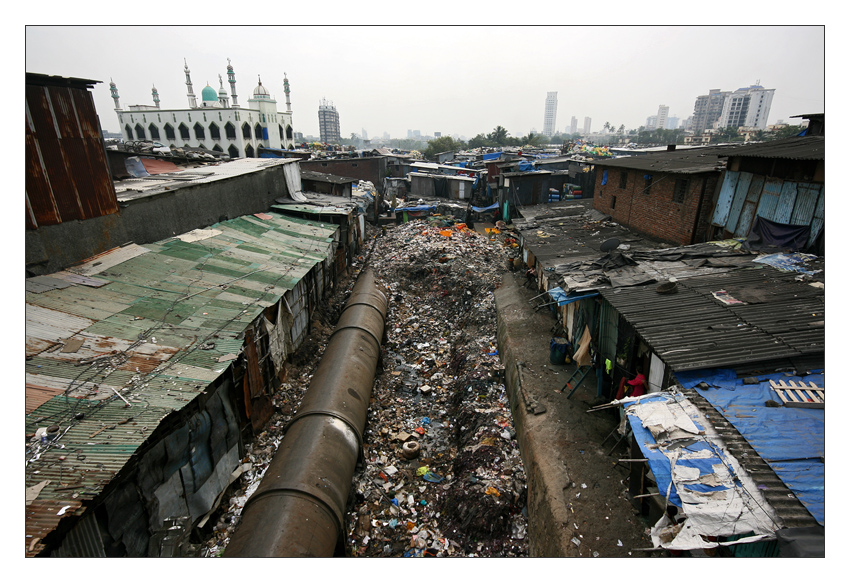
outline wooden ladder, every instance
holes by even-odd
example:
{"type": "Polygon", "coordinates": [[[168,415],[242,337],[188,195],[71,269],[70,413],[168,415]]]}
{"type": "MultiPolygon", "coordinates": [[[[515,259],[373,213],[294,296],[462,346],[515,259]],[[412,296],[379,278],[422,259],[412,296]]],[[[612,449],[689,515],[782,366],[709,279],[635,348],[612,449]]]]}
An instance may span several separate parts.
{"type": "Polygon", "coordinates": [[[805,383],[801,381],[797,382],[793,381],[780,381],[778,382],[771,380],[770,384],[785,406],[792,407],[824,408],[825,404],[825,387],[819,387],[813,382],[805,383]]]}

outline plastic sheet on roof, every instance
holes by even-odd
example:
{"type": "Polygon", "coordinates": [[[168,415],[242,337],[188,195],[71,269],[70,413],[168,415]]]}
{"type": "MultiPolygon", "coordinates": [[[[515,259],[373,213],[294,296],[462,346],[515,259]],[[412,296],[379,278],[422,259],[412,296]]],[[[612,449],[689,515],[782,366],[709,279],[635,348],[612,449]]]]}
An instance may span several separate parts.
{"type": "Polygon", "coordinates": [[[824,497],[825,477],[825,409],[765,406],[766,401],[780,401],[768,381],[794,381],[813,382],[818,386],[824,387],[824,371],[817,371],[804,377],[788,376],[784,373],[758,375],[759,384],[745,384],[738,378],[733,370],[723,369],[677,372],[677,379],[683,387],[694,389],[711,403],[743,436],[821,525],[825,523],[825,501],[824,497]]]}
{"type": "Polygon", "coordinates": [[[625,411],[635,439],[652,470],[660,495],[684,510],[673,522],[665,513],[651,530],[652,540],[657,547],[684,550],[719,546],[715,537],[735,537],[739,535],[753,535],[744,540],[751,542],[770,537],[779,526],[774,515],[756,486],[726,449],[717,433],[697,408],[679,393],[655,393],[625,401],[625,411]]]}

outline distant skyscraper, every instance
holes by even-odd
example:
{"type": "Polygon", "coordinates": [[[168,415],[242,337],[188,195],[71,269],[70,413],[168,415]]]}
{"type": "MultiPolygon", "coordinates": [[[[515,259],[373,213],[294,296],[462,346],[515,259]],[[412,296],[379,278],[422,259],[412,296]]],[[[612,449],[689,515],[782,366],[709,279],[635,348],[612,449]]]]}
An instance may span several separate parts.
{"type": "Polygon", "coordinates": [[[667,123],[667,119],[669,111],[669,107],[665,105],[659,105],[657,116],[656,125],[656,129],[666,129],[667,123]]]}
{"type": "Polygon", "coordinates": [[[657,116],[649,116],[646,121],[645,128],[650,131],[654,130],[658,127],[657,122],[657,116]]]}
{"type": "Polygon", "coordinates": [[[572,116],[570,125],[569,130],[569,134],[573,134],[577,133],[577,118],[574,116],[572,116]]]}
{"type": "Polygon", "coordinates": [[[585,134],[590,134],[591,126],[591,118],[589,117],[585,117],[584,119],[583,132],[585,134]]]}
{"type": "Polygon", "coordinates": [[[774,89],[765,89],[759,85],[753,85],[749,87],[738,89],[726,97],[718,123],[718,127],[752,127],[765,130],[767,123],[767,118],[771,106],[774,89]]]}
{"type": "Polygon", "coordinates": [[[339,115],[332,103],[329,104],[324,98],[320,104],[318,114],[319,118],[320,140],[324,143],[340,143],[340,136],[339,115]]]}
{"type": "Polygon", "coordinates": [[[543,134],[547,136],[551,136],[554,134],[556,125],[557,105],[557,92],[547,92],[545,104],[544,122],[543,129],[543,134]]]}

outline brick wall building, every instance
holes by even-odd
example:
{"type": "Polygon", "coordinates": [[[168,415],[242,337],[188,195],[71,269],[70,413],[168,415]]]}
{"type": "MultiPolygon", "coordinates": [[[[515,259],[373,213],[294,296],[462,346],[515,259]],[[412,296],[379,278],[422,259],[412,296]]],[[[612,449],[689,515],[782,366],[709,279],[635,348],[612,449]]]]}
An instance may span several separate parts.
{"type": "Polygon", "coordinates": [[[678,152],[665,152],[652,155],[619,158],[596,162],[596,177],[593,206],[596,210],[611,216],[613,220],[646,236],[676,244],[685,245],[702,242],[708,239],[710,217],[723,165],[714,149],[699,149],[699,155],[693,150],[678,152]]]}

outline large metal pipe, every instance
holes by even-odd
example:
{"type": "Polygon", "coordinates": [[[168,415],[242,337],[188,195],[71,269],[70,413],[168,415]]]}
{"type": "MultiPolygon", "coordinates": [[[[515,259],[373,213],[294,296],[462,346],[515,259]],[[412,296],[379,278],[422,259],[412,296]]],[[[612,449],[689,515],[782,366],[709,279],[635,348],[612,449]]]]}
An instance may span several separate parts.
{"type": "Polygon", "coordinates": [[[362,439],[388,308],[388,296],[377,284],[372,270],[365,270],[358,279],[297,413],[290,422],[285,435],[257,490],[244,506],[240,522],[224,553],[224,557],[332,557],[344,530],[344,514],[351,482],[362,447],[362,439]]]}

